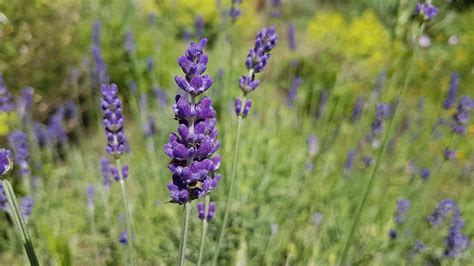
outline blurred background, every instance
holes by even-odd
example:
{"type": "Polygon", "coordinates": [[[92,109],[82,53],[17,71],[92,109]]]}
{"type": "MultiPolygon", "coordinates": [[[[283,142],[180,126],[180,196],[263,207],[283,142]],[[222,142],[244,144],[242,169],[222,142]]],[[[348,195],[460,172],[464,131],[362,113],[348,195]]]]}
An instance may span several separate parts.
{"type": "MultiPolygon", "coordinates": [[[[100,83],[109,80],[117,84],[124,104],[130,154],[126,156],[131,168],[130,188],[137,232],[137,256],[141,265],[166,265],[174,263],[177,252],[181,209],[170,204],[166,185],[172,178],[166,166],[170,159],[161,152],[169,133],[177,129],[171,109],[177,89],[173,77],[181,72],[176,62],[189,43],[204,37],[208,39],[209,64],[207,73],[216,80],[210,92],[217,112],[221,147],[223,183],[214,194],[218,205],[224,205],[235,135],[236,120],[232,110],[235,97],[241,95],[237,79],[246,72],[245,59],[260,28],[274,25],[279,35],[278,46],[273,50],[268,68],[261,75],[262,86],[252,95],[254,106],[245,124],[242,146],[240,183],[219,265],[257,265],[336,265],[367,180],[367,164],[362,157],[374,156],[380,143],[360,144],[373,119],[377,102],[392,104],[404,81],[413,49],[419,49],[395,127],[393,143],[380,169],[380,177],[361,222],[360,236],[352,254],[354,265],[395,265],[414,263],[409,256],[415,241],[421,239],[429,246],[429,251],[414,261],[416,265],[471,265],[473,260],[472,247],[457,261],[441,260],[446,231],[428,231],[424,222],[439,200],[449,197],[458,201],[467,222],[464,231],[471,239],[474,232],[474,199],[472,195],[474,164],[474,124],[468,123],[465,136],[454,136],[440,121],[449,121],[456,108],[440,110],[454,71],[459,74],[458,94],[473,97],[474,69],[474,0],[432,0],[440,10],[436,19],[427,23],[422,36],[415,38],[420,22],[413,12],[416,2],[412,0],[280,0],[244,0],[238,5],[242,14],[235,20],[229,17],[232,0],[0,0],[0,70],[4,84],[20,109],[14,114],[0,113],[0,144],[7,146],[7,137],[19,123],[29,135],[33,175],[41,180],[42,191],[36,198],[30,222],[40,258],[47,265],[116,265],[122,263],[124,250],[118,240],[124,223],[117,187],[113,189],[109,206],[101,191],[100,161],[105,143],[99,105],[100,83]],[[399,229],[400,243],[389,242],[388,232],[394,225],[392,219],[396,201],[403,197],[413,200],[411,225],[399,229]],[[91,233],[84,190],[89,183],[96,187],[96,232],[91,233]],[[360,123],[351,123],[350,116],[358,97],[365,99],[364,116],[360,123]],[[448,146],[457,149],[456,161],[450,165],[443,163],[442,150],[448,146]],[[354,169],[345,169],[346,157],[356,147],[365,151],[357,156],[354,169]],[[308,151],[307,138],[314,134],[319,140],[316,152],[308,151]],[[423,182],[428,168],[433,183],[423,182]],[[110,217],[100,211],[110,209],[110,217]]],[[[22,258],[21,247],[8,230],[8,220],[0,223],[0,260],[12,265],[22,258]]],[[[222,219],[223,209],[218,209],[218,217],[210,227],[205,261],[210,262],[222,219]]],[[[188,260],[195,262],[199,226],[194,220],[188,260]]],[[[17,193],[23,197],[29,191],[19,188],[17,193]]]]}

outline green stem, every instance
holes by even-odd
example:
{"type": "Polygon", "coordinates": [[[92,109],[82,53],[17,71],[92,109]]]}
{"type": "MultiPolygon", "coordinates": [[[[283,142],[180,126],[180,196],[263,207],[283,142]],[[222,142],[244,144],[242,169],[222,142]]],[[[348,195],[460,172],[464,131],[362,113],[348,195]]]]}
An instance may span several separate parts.
{"type": "Polygon", "coordinates": [[[389,121],[387,129],[384,136],[382,146],[379,152],[368,183],[363,197],[362,201],[359,206],[348,237],[346,242],[341,256],[338,265],[341,266],[345,263],[349,248],[353,239],[354,234],[358,226],[361,215],[369,196],[372,189],[375,178],[375,175],[380,165],[381,160],[384,153],[387,147],[388,141],[396,113],[401,99],[410,81],[412,70],[419,48],[417,41],[419,37],[422,33],[424,28],[424,24],[422,24],[417,35],[415,39],[415,47],[412,54],[403,86],[399,90],[397,98],[395,103],[394,108],[393,114],[389,121]]]}
{"type": "Polygon", "coordinates": [[[185,252],[187,239],[187,235],[189,222],[190,210],[191,210],[189,201],[188,203],[187,201],[184,206],[184,213],[183,222],[181,230],[180,239],[179,256],[178,265],[180,266],[184,266],[185,258],[185,252]]]}
{"type": "Polygon", "coordinates": [[[205,217],[203,221],[202,222],[202,230],[201,235],[199,252],[197,265],[200,266],[202,265],[202,259],[204,247],[205,240],[205,236],[207,231],[208,224],[207,219],[207,214],[208,212],[210,199],[208,195],[207,194],[205,201],[205,217]]]}
{"type": "Polygon", "coordinates": [[[238,123],[236,140],[234,150],[233,161],[231,173],[229,177],[230,183],[229,191],[227,195],[225,212],[223,222],[221,226],[217,247],[214,253],[212,265],[217,265],[217,261],[224,237],[230,211],[230,206],[233,199],[234,188],[235,184],[235,175],[237,166],[239,146],[241,131],[243,122],[243,118],[240,116],[238,116],[238,123]]]}
{"type": "Polygon", "coordinates": [[[120,179],[119,183],[121,187],[122,194],[124,203],[126,220],[127,231],[128,239],[129,259],[130,259],[131,265],[135,265],[133,250],[133,244],[132,225],[131,215],[129,207],[127,194],[125,185],[125,181],[122,179],[120,179]]]}
{"type": "Polygon", "coordinates": [[[10,205],[11,213],[13,217],[14,222],[20,235],[26,252],[29,260],[30,264],[34,266],[39,265],[32,243],[31,238],[27,229],[26,224],[23,217],[21,212],[15,195],[11,185],[9,181],[6,179],[2,181],[3,188],[9,204],[10,205]]]}

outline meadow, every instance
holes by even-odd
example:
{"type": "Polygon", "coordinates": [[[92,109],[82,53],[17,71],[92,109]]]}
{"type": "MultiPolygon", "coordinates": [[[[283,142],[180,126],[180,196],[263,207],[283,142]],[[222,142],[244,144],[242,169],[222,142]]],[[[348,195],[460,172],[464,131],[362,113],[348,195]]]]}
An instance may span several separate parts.
{"type": "Polygon", "coordinates": [[[474,9],[471,1],[411,1],[203,0],[30,0],[0,1],[0,173],[0,265],[270,265],[474,265],[474,121],[473,114],[474,9]]]}

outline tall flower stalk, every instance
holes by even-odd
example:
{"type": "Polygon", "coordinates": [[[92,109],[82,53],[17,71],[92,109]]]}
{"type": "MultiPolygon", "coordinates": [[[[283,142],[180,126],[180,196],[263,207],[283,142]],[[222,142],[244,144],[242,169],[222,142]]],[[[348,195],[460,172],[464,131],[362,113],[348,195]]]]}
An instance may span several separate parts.
{"type": "Polygon", "coordinates": [[[361,202],[358,208],[347,239],[345,244],[338,264],[341,266],[345,264],[348,252],[353,240],[354,234],[359,224],[360,218],[372,190],[375,179],[375,176],[379,168],[382,157],[386,150],[389,138],[398,107],[401,100],[411,79],[413,66],[419,50],[419,46],[416,45],[417,41],[422,34],[427,21],[433,19],[437,13],[437,9],[433,6],[429,4],[424,4],[422,9],[419,4],[418,3],[415,9],[415,14],[419,15],[421,21],[421,25],[416,35],[414,48],[408,67],[404,82],[398,91],[398,94],[393,109],[393,113],[389,120],[388,125],[383,138],[382,147],[380,148],[368,182],[361,202]],[[430,7],[425,9],[424,5],[428,5],[430,7]]]}
{"type": "Polygon", "coordinates": [[[214,253],[212,265],[216,265],[224,237],[230,211],[230,205],[233,199],[234,190],[236,177],[235,177],[238,161],[240,138],[244,118],[249,114],[252,104],[252,100],[247,98],[247,94],[253,91],[259,86],[260,81],[254,78],[256,74],[262,72],[268,63],[270,58],[270,52],[276,45],[278,38],[275,27],[271,27],[261,29],[256,38],[254,47],[249,50],[245,64],[249,74],[241,76],[239,80],[239,86],[242,91],[243,95],[242,99],[238,97],[235,100],[235,112],[238,118],[237,131],[231,171],[229,178],[230,183],[227,195],[223,222],[221,226],[217,247],[214,253]]]}
{"type": "Polygon", "coordinates": [[[121,156],[125,150],[124,116],[123,115],[122,103],[118,97],[118,87],[114,84],[102,84],[102,95],[101,106],[103,113],[103,121],[107,142],[106,151],[114,160],[114,166],[111,162],[110,167],[112,175],[120,185],[124,204],[128,237],[129,241],[128,245],[129,249],[129,258],[132,265],[135,265],[133,250],[132,221],[126,189],[125,182],[128,177],[128,165],[122,165],[120,159],[121,156]]]}
{"type": "Polygon", "coordinates": [[[30,264],[34,266],[39,265],[32,243],[31,238],[26,226],[26,223],[20,208],[13,189],[8,179],[6,179],[10,174],[13,168],[12,153],[8,150],[0,149],[0,175],[2,179],[2,185],[3,191],[7,200],[9,204],[12,217],[16,227],[21,237],[22,242],[28,257],[30,264]]]}
{"type": "Polygon", "coordinates": [[[212,106],[212,100],[209,96],[199,97],[212,86],[213,82],[212,78],[204,73],[207,67],[208,57],[203,51],[208,39],[202,39],[197,43],[191,43],[186,50],[185,55],[178,58],[178,63],[185,75],[175,77],[175,81],[178,87],[184,91],[185,95],[177,94],[175,99],[176,103],[172,106],[175,117],[179,124],[177,132],[169,134],[169,141],[164,147],[164,152],[172,159],[168,167],[172,173],[172,182],[167,185],[170,193],[172,203],[184,205],[184,216],[181,230],[178,265],[184,265],[191,201],[205,196],[216,188],[222,176],[215,174],[219,167],[221,160],[220,156],[214,155],[221,145],[217,139],[216,114],[212,106]]]}

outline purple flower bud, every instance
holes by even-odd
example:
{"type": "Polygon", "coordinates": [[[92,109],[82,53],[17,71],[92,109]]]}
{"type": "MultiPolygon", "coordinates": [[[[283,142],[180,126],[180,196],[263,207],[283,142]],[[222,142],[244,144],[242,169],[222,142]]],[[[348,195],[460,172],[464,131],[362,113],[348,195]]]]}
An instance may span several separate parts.
{"type": "Polygon", "coordinates": [[[55,144],[63,144],[67,143],[68,139],[67,133],[64,124],[65,111],[64,107],[61,106],[61,107],[57,109],[55,113],[50,117],[49,122],[47,128],[47,132],[49,136],[49,139],[55,144]]]}
{"type": "Polygon", "coordinates": [[[296,41],[295,31],[295,27],[293,23],[291,21],[288,25],[287,37],[288,39],[288,46],[291,51],[292,51],[296,50],[297,46],[296,41]]]}
{"type": "Polygon", "coordinates": [[[14,110],[15,108],[15,104],[13,103],[13,99],[9,92],[8,91],[3,81],[3,77],[1,73],[0,74],[0,112],[10,112],[14,110]]]}
{"type": "Polygon", "coordinates": [[[151,73],[153,72],[154,65],[153,60],[153,58],[152,57],[148,57],[146,62],[148,63],[146,63],[147,67],[147,71],[151,73]]]}
{"type": "Polygon", "coordinates": [[[453,116],[454,122],[452,126],[453,132],[456,134],[461,134],[459,135],[465,134],[466,130],[466,124],[468,124],[470,117],[470,111],[474,106],[474,101],[468,96],[463,96],[459,101],[459,102],[456,113],[453,116]]]}
{"type": "Polygon", "coordinates": [[[418,240],[416,240],[413,249],[414,254],[415,253],[419,253],[426,249],[426,245],[422,242],[418,240]]]}
{"type": "Polygon", "coordinates": [[[272,10],[270,14],[271,17],[276,17],[274,18],[280,17],[281,13],[281,0],[272,0],[272,10]]]}
{"type": "Polygon", "coordinates": [[[242,112],[242,117],[245,118],[248,114],[252,106],[252,101],[251,99],[247,99],[245,103],[244,108],[242,112]]]}
{"type": "Polygon", "coordinates": [[[235,101],[235,109],[234,109],[237,116],[240,116],[241,115],[242,107],[242,103],[240,99],[241,98],[236,98],[235,101]]]}
{"type": "Polygon", "coordinates": [[[363,162],[366,167],[370,167],[372,165],[373,159],[371,156],[365,155],[364,155],[362,159],[363,162]]]}
{"type": "Polygon", "coordinates": [[[6,149],[0,149],[0,176],[6,176],[10,174],[13,169],[14,165],[13,164],[13,157],[11,151],[6,149]]]}
{"type": "Polygon", "coordinates": [[[425,21],[431,20],[438,15],[438,8],[428,3],[417,3],[415,7],[415,15],[418,15],[420,19],[420,20],[425,21]]]}
{"type": "Polygon", "coordinates": [[[420,170],[420,174],[423,180],[423,181],[427,181],[428,179],[431,175],[431,171],[427,168],[423,168],[420,170]]]}
{"type": "Polygon", "coordinates": [[[396,239],[398,234],[396,230],[392,229],[389,231],[389,238],[392,239],[396,239]]]}
{"type": "Polygon", "coordinates": [[[111,173],[114,178],[116,181],[120,181],[120,174],[118,170],[116,169],[118,168],[111,168],[110,171],[111,169],[111,173]]]}
{"type": "Polygon", "coordinates": [[[122,168],[122,177],[125,181],[128,178],[129,174],[129,169],[128,164],[125,164],[122,168]]]}
{"type": "Polygon", "coordinates": [[[99,44],[94,44],[92,48],[92,53],[94,60],[95,64],[95,68],[93,74],[94,84],[96,88],[100,88],[101,84],[109,82],[109,78],[105,63],[102,54],[99,44]]]}
{"type": "MultiPolygon", "coordinates": [[[[0,182],[0,210],[7,211],[9,210],[9,207],[7,198],[4,191],[2,182],[0,182]]],[[[1,149],[0,152],[1,154],[1,149]]]]}
{"type": "Polygon", "coordinates": [[[206,215],[205,210],[205,203],[201,202],[200,201],[197,205],[198,214],[198,218],[201,220],[204,220],[206,215]]]}
{"type": "Polygon", "coordinates": [[[446,147],[443,151],[443,155],[445,160],[454,160],[456,158],[456,154],[455,150],[452,150],[446,147]]]}
{"type": "Polygon", "coordinates": [[[19,171],[20,175],[24,177],[28,177],[31,173],[30,166],[30,157],[28,141],[27,136],[24,132],[20,131],[15,131],[9,134],[8,139],[9,144],[13,151],[15,158],[16,163],[19,167],[19,171]]]}
{"type": "Polygon", "coordinates": [[[383,122],[388,118],[389,114],[389,106],[386,104],[378,104],[376,108],[376,113],[375,118],[372,124],[372,130],[373,134],[377,135],[382,133],[383,129],[383,122]]]}
{"type": "Polygon", "coordinates": [[[448,91],[446,95],[445,99],[443,103],[443,108],[449,110],[454,104],[456,100],[458,88],[459,86],[459,76],[458,72],[453,72],[451,75],[450,85],[449,86],[448,91]]]}
{"type": "Polygon", "coordinates": [[[319,144],[318,138],[313,134],[309,135],[307,140],[308,150],[308,154],[310,158],[312,158],[318,154],[320,149],[319,144]]]}
{"type": "Polygon", "coordinates": [[[410,202],[406,199],[401,199],[397,201],[397,206],[395,214],[395,221],[399,224],[400,224],[405,220],[406,216],[407,213],[410,207],[410,202]]]}
{"type": "Polygon", "coordinates": [[[241,0],[232,0],[232,6],[231,6],[229,14],[234,21],[240,16],[241,16],[241,9],[239,7],[241,0]]]}
{"type": "Polygon", "coordinates": [[[120,234],[119,238],[119,242],[124,245],[127,245],[128,243],[128,235],[126,230],[124,229],[123,229],[120,234]]]}
{"type": "Polygon", "coordinates": [[[86,196],[88,209],[93,210],[94,208],[94,193],[95,195],[94,186],[90,184],[86,186],[86,196]]]}
{"type": "Polygon", "coordinates": [[[217,207],[215,202],[210,202],[208,209],[207,218],[205,218],[209,221],[210,221],[215,217],[216,211],[216,207],[217,207]]]}

